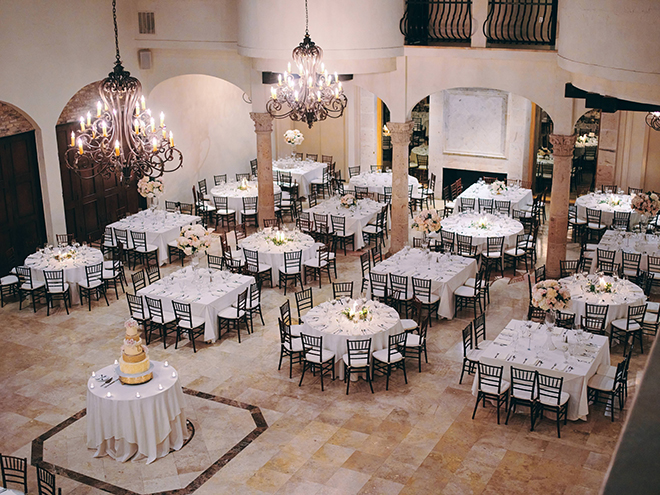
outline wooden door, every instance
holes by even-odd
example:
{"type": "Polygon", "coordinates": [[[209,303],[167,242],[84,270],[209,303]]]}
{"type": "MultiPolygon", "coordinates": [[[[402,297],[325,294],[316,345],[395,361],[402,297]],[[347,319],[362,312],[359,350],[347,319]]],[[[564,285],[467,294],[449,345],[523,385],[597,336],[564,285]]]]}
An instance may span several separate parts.
{"type": "Polygon", "coordinates": [[[86,178],[69,169],[65,162],[65,153],[70,141],[70,134],[78,128],[78,123],[67,123],[56,127],[67,231],[73,234],[78,241],[87,240],[90,236],[94,239],[100,238],[106,226],[129,213],[134,213],[144,206],[144,200],[138,195],[135,179],[127,189],[122,185],[116,176],[105,179],[100,176],[93,178],[86,178]]]}
{"type": "Polygon", "coordinates": [[[14,248],[18,262],[22,263],[24,259],[47,241],[43,205],[38,166],[34,130],[0,139],[0,269],[3,274],[9,269],[5,254],[10,247],[14,248]]]}

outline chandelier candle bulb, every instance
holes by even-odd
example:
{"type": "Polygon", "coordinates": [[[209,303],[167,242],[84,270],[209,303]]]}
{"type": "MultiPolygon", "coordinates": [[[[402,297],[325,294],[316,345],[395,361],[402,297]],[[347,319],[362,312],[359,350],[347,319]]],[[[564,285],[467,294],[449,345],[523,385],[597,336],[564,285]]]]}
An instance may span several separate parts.
{"type": "Polygon", "coordinates": [[[167,139],[167,135],[166,128],[164,127],[162,127],[162,136],[163,140],[167,139]]]}
{"type": "Polygon", "coordinates": [[[143,111],[146,107],[146,101],[144,95],[142,95],[140,99],[141,107],[143,111]]]}
{"type": "Polygon", "coordinates": [[[88,110],[86,117],[86,124],[87,126],[91,126],[91,114],[88,110]]]}
{"type": "Polygon", "coordinates": [[[85,130],[85,122],[83,117],[80,117],[80,120],[81,132],[84,132],[85,130]]]}
{"type": "Polygon", "coordinates": [[[154,133],[155,131],[155,122],[154,118],[151,118],[150,120],[151,132],[154,133]]]}
{"type": "Polygon", "coordinates": [[[174,147],[174,143],[173,132],[170,131],[169,136],[169,141],[170,147],[174,147]]]}
{"type": "Polygon", "coordinates": [[[99,100],[97,103],[97,117],[98,119],[101,115],[102,108],[102,104],[99,100]]]}
{"type": "Polygon", "coordinates": [[[153,151],[154,153],[158,151],[158,147],[156,138],[155,137],[152,139],[153,151]]]}
{"type": "Polygon", "coordinates": [[[136,134],[139,134],[140,130],[140,124],[138,120],[136,119],[135,118],[134,125],[134,129],[136,134]]]}
{"type": "Polygon", "coordinates": [[[82,155],[84,153],[82,141],[81,139],[77,139],[79,140],[77,141],[79,154],[82,155]]]}
{"type": "Polygon", "coordinates": [[[120,155],[120,144],[118,140],[116,141],[115,142],[115,156],[119,157],[120,155]]]}
{"type": "Polygon", "coordinates": [[[75,134],[72,130],[71,135],[71,147],[74,147],[76,145],[75,140],[75,134]]]}
{"type": "Polygon", "coordinates": [[[140,114],[140,108],[139,104],[137,106],[136,104],[135,114],[137,118],[140,114]]]}
{"type": "Polygon", "coordinates": [[[107,125],[105,121],[101,124],[102,129],[102,133],[103,137],[108,137],[107,130],[107,125]]]}
{"type": "Polygon", "coordinates": [[[160,126],[161,128],[164,127],[164,112],[161,112],[160,115],[160,126]]]}

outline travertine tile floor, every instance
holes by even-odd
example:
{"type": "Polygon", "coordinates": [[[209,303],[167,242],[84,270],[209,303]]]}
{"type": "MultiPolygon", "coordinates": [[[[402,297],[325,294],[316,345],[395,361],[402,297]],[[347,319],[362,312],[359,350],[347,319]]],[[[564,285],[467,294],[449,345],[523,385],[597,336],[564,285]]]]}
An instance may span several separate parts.
{"type": "MultiPolygon", "coordinates": [[[[588,421],[568,422],[558,440],[553,421],[544,420],[530,433],[527,413],[516,414],[508,424],[497,425],[493,406],[478,410],[475,420],[471,419],[474,398],[470,392],[472,376],[458,384],[461,364],[460,333],[473,314],[465,311],[452,321],[434,321],[428,337],[429,362],[420,373],[410,364],[407,386],[399,372],[392,377],[390,391],[385,391],[384,377],[376,377],[373,396],[362,379],[353,386],[348,397],[343,382],[332,382],[321,393],[319,381],[311,376],[298,388],[299,368],[289,380],[288,369],[276,370],[279,356],[278,307],[286,299],[278,289],[265,289],[263,296],[265,326],[256,323],[254,333],[238,344],[234,333],[213,344],[202,344],[195,355],[190,345],[164,350],[158,341],[149,346],[153,360],[168,360],[179,370],[183,386],[259,406],[270,428],[194,493],[204,494],[235,493],[373,494],[416,493],[597,494],[623,423],[618,416],[613,424],[601,405],[592,407],[588,421]]],[[[47,317],[44,305],[35,314],[13,302],[0,311],[3,323],[0,336],[3,353],[0,363],[0,452],[30,457],[30,441],[85,407],[85,385],[89,373],[119,357],[124,321],[128,315],[126,296],[111,297],[110,307],[96,302],[90,312],[78,305],[68,317],[62,307],[47,317]]],[[[145,492],[184,487],[223,446],[222,434],[231,432],[234,415],[199,406],[198,399],[186,396],[191,417],[197,430],[194,444],[147,467],[143,462],[121,464],[109,458],[95,459],[84,447],[84,418],[47,445],[46,456],[71,467],[90,468],[102,480],[145,492]]],[[[511,318],[522,318],[528,303],[526,283],[510,283],[511,269],[492,286],[487,315],[488,338],[494,338],[511,318]]],[[[339,257],[339,280],[353,280],[360,286],[359,252],[339,257]]],[[[628,407],[632,402],[646,357],[635,352],[631,368],[628,407]]],[[[65,493],[87,494],[104,492],[59,476],[56,481],[65,493]]],[[[314,288],[315,305],[331,297],[331,286],[324,281],[322,289],[314,288]]],[[[36,491],[36,473],[31,466],[29,474],[32,491],[36,491]]],[[[612,348],[612,361],[621,360],[621,347],[612,348]]],[[[538,251],[546,250],[544,232],[538,251]]],[[[164,274],[181,266],[164,267],[164,274]]]]}

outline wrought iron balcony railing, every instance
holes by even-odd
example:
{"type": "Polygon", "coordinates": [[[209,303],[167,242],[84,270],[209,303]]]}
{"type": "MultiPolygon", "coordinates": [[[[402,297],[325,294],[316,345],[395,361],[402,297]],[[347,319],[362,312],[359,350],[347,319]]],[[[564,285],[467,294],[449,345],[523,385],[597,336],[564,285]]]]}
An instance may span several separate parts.
{"type": "MultiPolygon", "coordinates": [[[[557,0],[488,0],[488,14],[482,30],[490,44],[515,44],[554,45],[556,32],[557,0]]],[[[472,29],[472,0],[407,0],[405,12],[400,24],[400,30],[404,35],[406,45],[427,45],[437,42],[470,42],[472,29]]]]}
{"type": "Polygon", "coordinates": [[[406,10],[400,24],[400,29],[405,38],[405,43],[409,45],[427,45],[433,42],[470,42],[472,27],[471,0],[407,0],[406,10]]]}
{"type": "Polygon", "coordinates": [[[555,45],[556,29],[557,0],[489,0],[488,15],[483,27],[483,31],[489,43],[555,45]]]}

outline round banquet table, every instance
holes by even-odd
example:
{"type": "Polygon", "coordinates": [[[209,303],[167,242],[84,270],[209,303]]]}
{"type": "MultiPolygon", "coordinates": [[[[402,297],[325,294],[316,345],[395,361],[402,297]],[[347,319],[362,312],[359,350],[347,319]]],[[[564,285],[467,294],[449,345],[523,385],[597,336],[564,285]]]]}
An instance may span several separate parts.
{"type": "MultiPolygon", "coordinates": [[[[368,187],[369,192],[383,194],[384,192],[384,187],[392,187],[392,173],[390,172],[383,173],[377,172],[365,172],[352,177],[349,182],[349,187],[354,189],[355,186],[364,187],[368,187]]],[[[413,186],[413,196],[419,196],[419,183],[416,177],[408,175],[408,184],[413,186]]]]}
{"type": "Polygon", "coordinates": [[[614,216],[614,212],[627,212],[631,213],[629,225],[631,226],[639,223],[640,215],[632,209],[630,203],[633,196],[625,194],[604,194],[600,192],[596,192],[578,197],[575,202],[578,218],[587,220],[587,208],[591,209],[602,210],[601,222],[608,226],[612,224],[614,216]],[[615,203],[620,201],[620,205],[615,203]]]}
{"type": "MultiPolygon", "coordinates": [[[[96,450],[94,457],[101,457],[107,455],[121,462],[146,458],[148,463],[167,455],[171,449],[178,451],[189,437],[184,409],[185,402],[182,389],[175,369],[160,362],[152,361],[153,367],[153,379],[146,383],[138,385],[124,385],[117,381],[106,387],[94,377],[89,378],[87,386],[87,448],[96,450]]],[[[116,379],[115,365],[109,365],[96,372],[97,378],[102,374],[116,379]]]]}
{"type": "Polygon", "coordinates": [[[302,263],[317,256],[317,248],[320,244],[315,241],[311,236],[302,233],[296,230],[292,231],[284,231],[287,242],[282,245],[277,245],[272,242],[271,237],[275,237],[276,229],[266,228],[238,242],[240,247],[258,251],[260,264],[266,264],[272,267],[273,284],[279,283],[279,269],[284,266],[284,253],[289,252],[302,250],[302,263]]]}
{"type": "Polygon", "coordinates": [[[299,196],[309,196],[310,184],[314,179],[322,179],[323,175],[323,170],[328,164],[310,160],[302,160],[290,157],[285,157],[273,162],[272,167],[272,171],[291,173],[292,181],[297,182],[300,186],[299,196]]]}
{"type": "Polygon", "coordinates": [[[357,301],[357,309],[361,308],[363,305],[368,307],[372,317],[371,321],[362,321],[355,323],[349,320],[342,312],[345,308],[352,308],[356,300],[350,300],[346,298],[341,301],[333,300],[325,302],[311,309],[304,315],[302,333],[323,337],[323,347],[334,352],[335,356],[335,371],[338,378],[344,380],[344,369],[341,363],[343,355],[347,353],[347,341],[371,338],[371,352],[387,348],[389,343],[389,336],[398,334],[404,331],[398,313],[392,308],[376,301],[368,300],[362,305],[362,300],[357,301]]]}
{"type": "Polygon", "coordinates": [[[328,225],[331,233],[333,232],[331,216],[345,217],[345,234],[354,234],[354,250],[358,250],[364,247],[364,243],[362,231],[367,224],[376,217],[385,205],[367,198],[357,201],[357,206],[346,208],[340,205],[340,197],[335,196],[307,210],[311,215],[315,214],[328,215],[328,225]]]}
{"type": "Polygon", "coordinates": [[[523,227],[522,223],[507,216],[496,214],[481,214],[469,211],[465,211],[448,217],[442,220],[442,230],[466,236],[472,237],[472,246],[478,246],[482,250],[486,248],[488,237],[504,237],[504,247],[505,249],[515,246],[517,242],[517,235],[523,233],[523,227]],[[480,228],[475,225],[482,219],[485,219],[487,223],[487,228],[480,228]]]}
{"type": "MultiPolygon", "coordinates": [[[[258,181],[248,181],[246,190],[239,189],[241,183],[236,181],[229,181],[226,183],[213,187],[210,192],[212,196],[221,197],[227,197],[228,210],[229,209],[236,211],[237,221],[242,222],[242,216],[240,213],[243,209],[243,198],[248,197],[258,197],[258,181]]],[[[277,184],[273,184],[274,194],[281,193],[281,189],[277,184]]]]}
{"type": "Polygon", "coordinates": [[[590,275],[585,278],[582,274],[571,276],[560,280],[567,288],[571,295],[571,300],[567,309],[576,314],[575,322],[579,323],[585,314],[586,304],[609,305],[607,314],[606,327],[614,320],[627,318],[628,307],[645,303],[646,297],[641,288],[626,279],[615,279],[609,276],[602,277],[605,281],[613,284],[614,293],[592,293],[587,290],[587,280],[598,284],[601,278],[596,275],[590,275]]]}
{"type": "Polygon", "coordinates": [[[54,258],[54,255],[60,252],[64,253],[74,248],[68,246],[61,248],[54,248],[45,250],[41,250],[28,256],[24,264],[32,269],[32,273],[33,281],[45,282],[44,270],[63,270],[64,274],[64,281],[70,284],[71,303],[76,304],[80,302],[78,290],[78,283],[86,281],[86,276],[85,267],[97,264],[103,262],[103,254],[99,249],[83,246],[75,248],[75,253],[74,257],[60,261],[54,258]]]}

